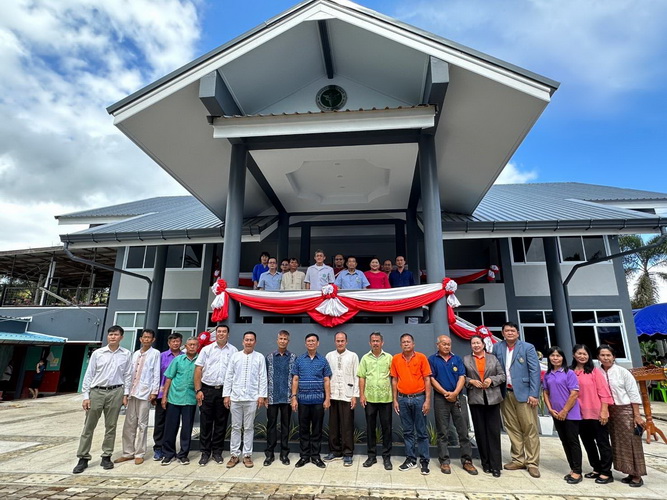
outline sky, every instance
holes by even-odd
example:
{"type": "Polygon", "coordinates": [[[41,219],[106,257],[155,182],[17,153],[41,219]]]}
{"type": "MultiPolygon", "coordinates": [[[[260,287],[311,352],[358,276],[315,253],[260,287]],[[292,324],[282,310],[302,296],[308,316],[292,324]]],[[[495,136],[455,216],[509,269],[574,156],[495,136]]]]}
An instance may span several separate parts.
{"type": "MultiPolygon", "coordinates": [[[[160,195],[186,194],[184,190],[114,127],[106,107],[194,59],[295,5],[296,0],[57,0],[4,0],[0,6],[0,251],[60,244],[59,234],[74,230],[71,226],[58,226],[55,215],[160,195]]],[[[362,5],[562,83],[549,106],[509,163],[500,182],[543,182],[572,181],[667,192],[667,100],[664,87],[667,80],[667,1],[659,0],[361,0],[362,5]]]]}

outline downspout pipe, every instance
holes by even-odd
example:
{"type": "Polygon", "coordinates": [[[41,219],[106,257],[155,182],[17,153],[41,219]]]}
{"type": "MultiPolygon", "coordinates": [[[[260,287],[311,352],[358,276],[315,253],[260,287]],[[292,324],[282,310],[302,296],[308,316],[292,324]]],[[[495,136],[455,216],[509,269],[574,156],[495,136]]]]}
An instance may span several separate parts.
{"type": "Polygon", "coordinates": [[[617,259],[646,250],[658,247],[667,241],[667,227],[662,226],[660,229],[661,237],[653,244],[643,246],[636,249],[629,250],[608,256],[594,259],[581,263],[577,264],[573,267],[563,283],[563,288],[565,296],[569,329],[571,338],[573,345],[576,344],[574,332],[574,329],[569,297],[568,286],[575,273],[581,268],[602,262],[617,259]]]}
{"type": "MultiPolygon", "coordinates": [[[[65,242],[63,249],[70,260],[90,266],[124,274],[147,281],[148,287],[144,320],[145,322],[147,320],[149,312],[151,291],[153,283],[151,279],[143,275],[90,260],[76,256],[68,249],[69,243],[65,242]]],[[[145,323],[143,327],[146,327],[145,323]]]]}

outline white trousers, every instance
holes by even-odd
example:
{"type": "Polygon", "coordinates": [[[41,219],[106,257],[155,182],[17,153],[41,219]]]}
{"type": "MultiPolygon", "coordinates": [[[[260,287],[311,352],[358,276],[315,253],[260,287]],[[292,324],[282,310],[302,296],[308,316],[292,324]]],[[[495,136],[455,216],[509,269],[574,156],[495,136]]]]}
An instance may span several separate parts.
{"type": "Polygon", "coordinates": [[[138,399],[134,397],[130,397],[127,405],[122,435],[122,439],[123,457],[133,458],[143,458],[147,449],[147,435],[149,419],[149,414],[151,405],[150,401],[138,399]]]}
{"type": "Polygon", "coordinates": [[[231,417],[231,428],[230,451],[232,456],[239,456],[241,453],[241,440],[243,440],[243,456],[251,456],[253,449],[254,427],[254,422],[257,409],[257,401],[231,401],[230,409],[231,417]]]}

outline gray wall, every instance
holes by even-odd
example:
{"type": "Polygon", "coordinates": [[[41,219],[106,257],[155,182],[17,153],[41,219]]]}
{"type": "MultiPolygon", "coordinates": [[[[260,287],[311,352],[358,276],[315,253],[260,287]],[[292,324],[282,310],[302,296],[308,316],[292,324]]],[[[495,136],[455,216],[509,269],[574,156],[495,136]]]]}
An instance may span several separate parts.
{"type": "Polygon", "coordinates": [[[18,317],[32,316],[32,320],[28,326],[28,331],[69,338],[68,341],[100,341],[102,337],[102,332],[106,331],[105,322],[106,307],[66,307],[6,308],[2,307],[2,315],[18,317]]]}

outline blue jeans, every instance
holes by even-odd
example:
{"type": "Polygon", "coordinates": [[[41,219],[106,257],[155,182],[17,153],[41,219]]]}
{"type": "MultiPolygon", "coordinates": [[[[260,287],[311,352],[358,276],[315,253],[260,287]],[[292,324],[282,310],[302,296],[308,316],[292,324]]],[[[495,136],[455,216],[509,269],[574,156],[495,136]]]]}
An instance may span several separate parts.
{"type": "Polygon", "coordinates": [[[406,457],[416,462],[418,452],[420,462],[429,462],[429,443],[426,428],[427,417],[422,413],[422,408],[425,401],[425,395],[414,397],[406,397],[398,395],[398,399],[401,423],[402,425],[406,457]]]}

